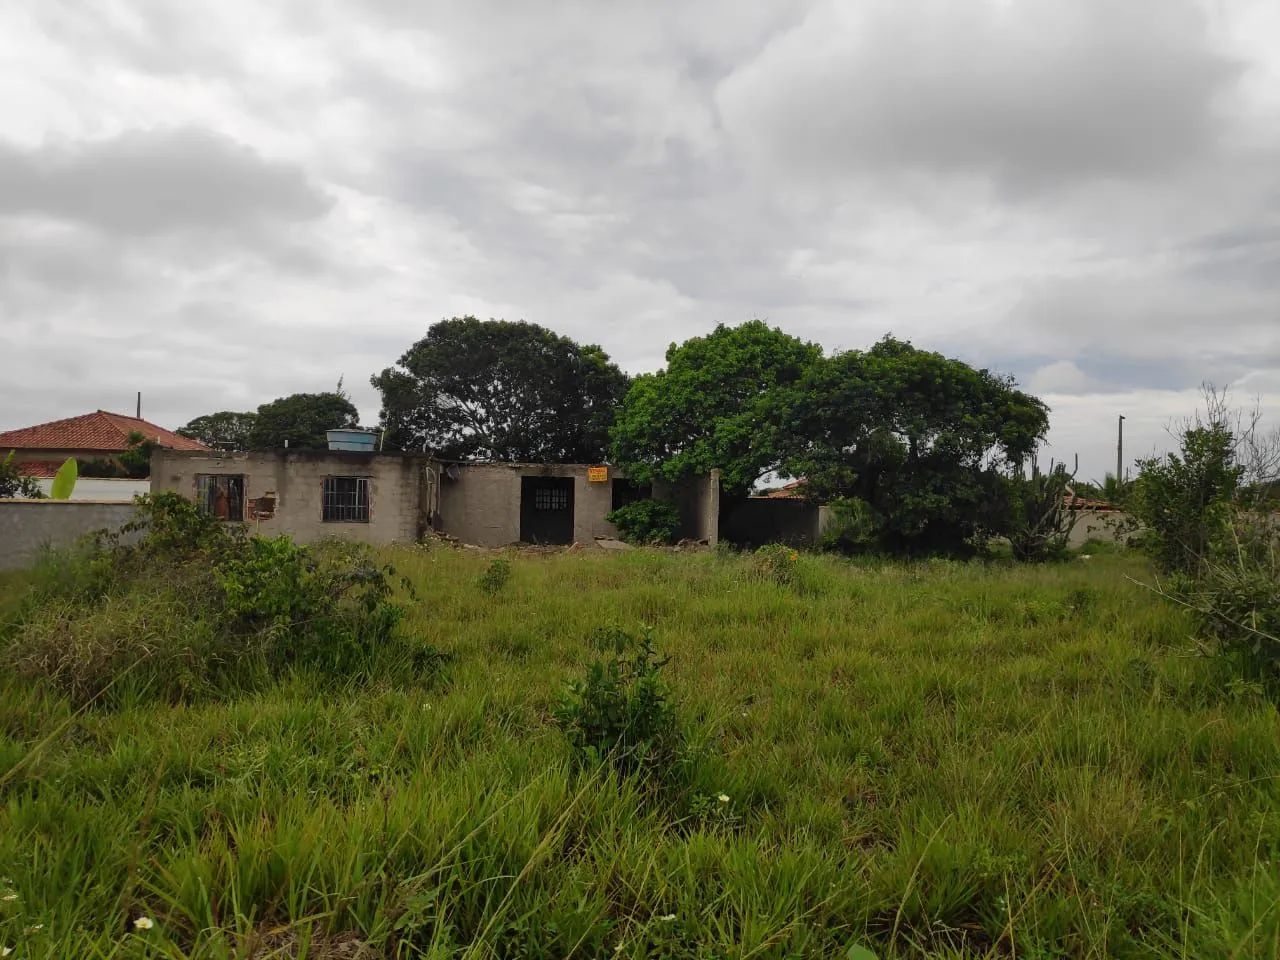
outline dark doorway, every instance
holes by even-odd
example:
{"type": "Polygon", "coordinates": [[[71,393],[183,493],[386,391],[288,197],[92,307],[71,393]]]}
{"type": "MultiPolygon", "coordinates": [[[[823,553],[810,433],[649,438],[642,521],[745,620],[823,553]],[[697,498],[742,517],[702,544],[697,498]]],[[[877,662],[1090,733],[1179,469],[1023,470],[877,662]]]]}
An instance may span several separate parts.
{"type": "Polygon", "coordinates": [[[548,477],[521,477],[521,541],[528,543],[553,544],[568,544],[573,542],[574,512],[574,478],[548,477]]]}

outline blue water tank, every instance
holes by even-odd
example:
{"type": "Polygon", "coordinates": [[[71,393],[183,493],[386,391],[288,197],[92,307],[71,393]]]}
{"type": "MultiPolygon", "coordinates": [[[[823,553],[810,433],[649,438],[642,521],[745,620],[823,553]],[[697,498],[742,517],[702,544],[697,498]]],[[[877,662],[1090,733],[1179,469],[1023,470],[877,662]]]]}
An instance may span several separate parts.
{"type": "Polygon", "coordinates": [[[377,444],[377,436],[375,432],[348,429],[326,430],[326,438],[330,450],[369,452],[375,452],[377,444]]]}

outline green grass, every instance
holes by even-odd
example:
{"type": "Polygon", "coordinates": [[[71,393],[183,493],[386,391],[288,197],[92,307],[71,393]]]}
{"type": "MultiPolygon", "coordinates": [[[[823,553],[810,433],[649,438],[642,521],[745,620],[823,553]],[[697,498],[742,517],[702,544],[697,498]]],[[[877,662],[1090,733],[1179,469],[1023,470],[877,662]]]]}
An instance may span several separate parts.
{"type": "MultiPolygon", "coordinates": [[[[479,585],[490,554],[418,548],[387,555],[418,587],[407,629],[452,656],[435,686],[408,688],[387,681],[321,688],[304,672],[237,699],[171,705],[144,701],[80,710],[40,687],[0,677],[0,898],[0,941],[14,956],[737,958],[843,957],[857,943],[883,957],[1280,957],[1280,721],[1259,689],[1228,681],[1212,661],[1190,655],[1189,622],[1125,577],[1146,575],[1140,562],[1120,555],[1034,569],[947,563],[896,565],[800,557],[797,582],[786,587],[752,578],[747,561],[727,555],[645,552],[512,556],[511,580],[490,594],[479,585]],[[567,680],[582,673],[595,626],[652,624],[682,713],[701,749],[688,772],[689,796],[662,796],[603,772],[576,773],[550,713],[567,680]],[[732,798],[702,818],[697,796],[732,798]],[[155,919],[150,931],[130,932],[138,915],[155,919]]],[[[23,586],[21,578],[0,581],[4,610],[23,586]]]]}

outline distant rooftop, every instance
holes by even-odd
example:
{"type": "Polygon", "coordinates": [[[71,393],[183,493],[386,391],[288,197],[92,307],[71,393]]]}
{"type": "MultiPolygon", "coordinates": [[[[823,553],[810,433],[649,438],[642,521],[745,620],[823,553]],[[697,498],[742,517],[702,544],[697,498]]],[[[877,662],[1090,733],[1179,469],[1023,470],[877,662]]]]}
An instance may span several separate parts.
{"type": "Polygon", "coordinates": [[[135,432],[165,448],[187,451],[203,451],[208,449],[205,445],[142,419],[105,411],[99,410],[91,413],[0,433],[0,451],[19,450],[85,450],[106,453],[120,453],[127,449],[129,436],[135,432]]]}

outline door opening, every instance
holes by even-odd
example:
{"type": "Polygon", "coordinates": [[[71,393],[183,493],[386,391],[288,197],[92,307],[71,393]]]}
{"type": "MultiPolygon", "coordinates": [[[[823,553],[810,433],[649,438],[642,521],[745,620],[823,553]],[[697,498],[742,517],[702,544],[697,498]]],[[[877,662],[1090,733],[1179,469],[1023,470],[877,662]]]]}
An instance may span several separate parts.
{"type": "Polygon", "coordinates": [[[543,544],[569,544],[573,542],[574,513],[574,481],[572,477],[521,477],[521,488],[520,537],[523,542],[543,544]]]}

